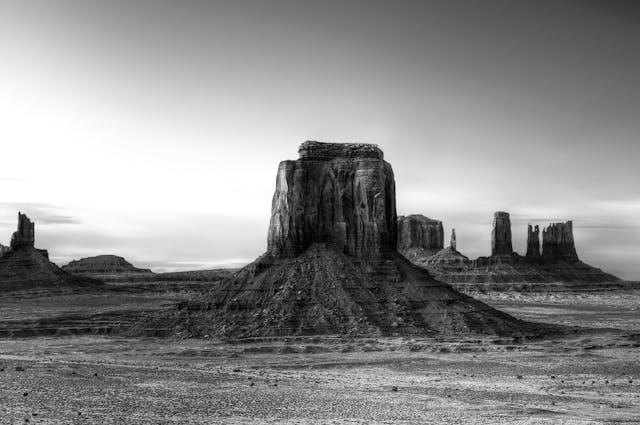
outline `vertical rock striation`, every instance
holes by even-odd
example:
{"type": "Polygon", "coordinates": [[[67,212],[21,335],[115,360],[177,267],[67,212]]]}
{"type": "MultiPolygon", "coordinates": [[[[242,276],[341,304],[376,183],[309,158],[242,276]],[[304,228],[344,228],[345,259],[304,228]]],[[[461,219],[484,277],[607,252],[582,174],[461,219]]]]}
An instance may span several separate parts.
{"type": "Polygon", "coordinates": [[[401,253],[411,248],[417,248],[422,249],[428,252],[434,253],[444,248],[444,233],[442,221],[437,220],[433,220],[422,215],[411,215],[407,216],[402,216],[398,217],[398,249],[401,253]]]}
{"type": "Polygon", "coordinates": [[[540,237],[539,226],[532,227],[529,223],[528,228],[527,240],[527,244],[526,259],[538,259],[540,256],[540,237]]]}
{"type": "Polygon", "coordinates": [[[495,212],[494,219],[491,242],[492,244],[492,256],[508,255],[509,256],[513,254],[511,229],[511,225],[509,213],[505,212],[495,212]]]}
{"type": "Polygon", "coordinates": [[[553,223],[543,230],[542,237],[542,256],[545,261],[556,261],[560,260],[564,261],[573,262],[578,261],[578,257],[576,252],[573,234],[573,224],[571,220],[564,223],[553,223]]]}
{"type": "Polygon", "coordinates": [[[283,161],[279,165],[272,205],[272,212],[268,234],[268,253],[275,258],[290,258],[302,254],[314,241],[331,244],[347,255],[363,259],[379,257],[382,253],[395,251],[397,240],[397,219],[395,205],[395,186],[392,168],[383,158],[383,152],[375,145],[352,144],[336,144],[307,141],[300,146],[298,160],[283,161]]]}

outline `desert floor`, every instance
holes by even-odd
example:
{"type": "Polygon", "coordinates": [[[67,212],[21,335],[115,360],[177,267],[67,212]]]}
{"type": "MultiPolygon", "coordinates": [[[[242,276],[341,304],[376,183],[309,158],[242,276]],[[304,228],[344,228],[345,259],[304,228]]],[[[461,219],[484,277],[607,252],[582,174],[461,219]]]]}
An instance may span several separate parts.
{"type": "MultiPolygon", "coordinates": [[[[381,423],[523,423],[573,424],[596,423],[640,423],[640,291],[621,293],[542,297],[483,295],[483,300],[525,319],[623,329],[549,340],[522,341],[461,335],[455,338],[352,338],[313,337],[255,341],[233,344],[204,340],[147,339],[89,335],[49,336],[0,339],[0,423],[97,424],[322,423],[348,424],[381,423]]],[[[4,297],[0,304],[0,321],[70,314],[82,314],[81,306],[89,304],[92,311],[103,311],[160,308],[173,300],[171,296],[147,297],[136,295],[117,299],[119,307],[114,307],[108,296],[81,295],[20,300],[4,297]]]]}

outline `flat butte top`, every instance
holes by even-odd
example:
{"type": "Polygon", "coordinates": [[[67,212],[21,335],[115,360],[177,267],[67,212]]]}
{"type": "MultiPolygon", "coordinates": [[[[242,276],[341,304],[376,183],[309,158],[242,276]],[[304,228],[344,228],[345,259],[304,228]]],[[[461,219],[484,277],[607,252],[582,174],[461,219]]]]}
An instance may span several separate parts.
{"type": "Polygon", "coordinates": [[[300,160],[318,160],[325,161],[340,158],[369,158],[383,160],[384,155],[382,151],[377,145],[373,144],[341,143],[326,143],[314,141],[306,141],[300,145],[298,152],[300,160]]]}

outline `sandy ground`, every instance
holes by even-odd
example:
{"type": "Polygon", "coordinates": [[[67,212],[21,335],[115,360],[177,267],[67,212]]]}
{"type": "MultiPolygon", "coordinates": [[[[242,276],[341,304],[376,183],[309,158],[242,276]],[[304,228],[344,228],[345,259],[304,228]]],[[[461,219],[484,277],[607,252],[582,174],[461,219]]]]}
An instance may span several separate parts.
{"type": "MultiPolygon", "coordinates": [[[[560,339],[540,341],[515,341],[497,338],[460,335],[454,338],[427,339],[413,338],[307,338],[266,340],[233,344],[204,340],[138,339],[113,336],[73,336],[0,339],[0,424],[36,423],[57,424],[181,424],[250,423],[327,424],[411,423],[484,424],[492,423],[533,424],[640,423],[640,335],[637,310],[640,293],[549,298],[486,295],[484,300],[523,318],[571,324],[619,325],[624,331],[608,331],[560,339]]],[[[0,302],[0,315],[8,319],[12,310],[24,315],[36,305],[44,316],[54,315],[58,305],[73,310],[70,300],[54,299],[50,302],[31,300],[27,307],[16,300],[0,302]]],[[[167,299],[126,299],[126,308],[139,304],[142,308],[167,303],[167,299]]],[[[91,298],[92,309],[110,309],[108,300],[91,298]]],[[[77,305],[86,305],[87,299],[80,299],[77,305]]]]}

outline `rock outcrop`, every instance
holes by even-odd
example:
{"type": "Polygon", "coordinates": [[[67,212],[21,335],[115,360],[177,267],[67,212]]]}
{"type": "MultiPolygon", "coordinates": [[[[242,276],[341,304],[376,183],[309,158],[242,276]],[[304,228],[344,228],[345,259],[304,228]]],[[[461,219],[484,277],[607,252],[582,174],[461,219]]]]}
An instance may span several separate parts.
{"type": "Polygon", "coordinates": [[[26,215],[19,213],[18,218],[18,228],[12,237],[10,250],[0,257],[0,292],[17,291],[30,291],[36,289],[53,292],[85,290],[89,289],[93,290],[103,288],[102,283],[94,279],[71,275],[49,261],[47,251],[34,248],[35,234],[34,224],[26,215]]]}
{"type": "Polygon", "coordinates": [[[88,257],[72,261],[61,268],[69,273],[87,275],[96,275],[129,273],[151,273],[151,270],[138,268],[134,266],[122,257],[113,255],[98,255],[100,256],[88,257]]]}
{"type": "MultiPolygon", "coordinates": [[[[457,289],[465,291],[469,288],[474,288],[474,291],[482,291],[486,284],[540,283],[569,284],[574,288],[579,288],[581,284],[596,284],[620,281],[617,277],[582,262],[577,258],[572,231],[572,222],[550,224],[543,232],[543,250],[540,254],[539,226],[528,226],[527,245],[527,252],[524,257],[512,252],[508,255],[511,249],[511,240],[510,221],[507,213],[497,212],[494,218],[494,230],[492,234],[492,247],[495,255],[469,260],[453,249],[444,250],[422,263],[416,263],[428,270],[438,279],[454,285],[457,289]]],[[[505,290],[514,290],[521,286],[513,285],[505,285],[505,290]]],[[[499,286],[493,285],[494,290],[499,286]]]]}
{"type": "Polygon", "coordinates": [[[457,240],[455,230],[455,228],[452,228],[452,230],[450,240],[450,246],[453,251],[456,251],[457,249],[457,240]]]}
{"type": "Polygon", "coordinates": [[[202,302],[185,302],[173,315],[159,318],[144,327],[172,326],[179,335],[241,337],[316,334],[382,335],[387,334],[446,334],[463,332],[514,335],[540,328],[505,314],[454,290],[448,285],[433,279],[427,271],[412,264],[396,251],[397,231],[394,178],[391,166],[383,160],[382,152],[375,145],[331,144],[305,141],[300,148],[298,161],[283,161],[279,166],[268,235],[268,248],[265,254],[230,278],[225,280],[202,302]]]}
{"type": "Polygon", "coordinates": [[[433,220],[422,215],[410,215],[405,217],[400,215],[398,218],[398,251],[412,262],[418,261],[429,257],[444,248],[444,233],[442,221],[437,220],[433,220]]]}
{"type": "Polygon", "coordinates": [[[494,217],[493,228],[491,238],[492,256],[505,255],[509,256],[513,254],[511,229],[511,225],[509,213],[499,211],[501,212],[495,212],[494,217]]]}
{"type": "Polygon", "coordinates": [[[539,226],[532,227],[529,223],[528,228],[527,241],[527,245],[526,258],[530,260],[536,260],[540,258],[540,237],[539,226]]]}
{"type": "Polygon", "coordinates": [[[578,256],[575,247],[573,232],[573,224],[571,220],[564,223],[553,223],[543,230],[542,236],[542,257],[546,262],[555,261],[562,261],[573,262],[578,261],[578,256]]]}
{"type": "Polygon", "coordinates": [[[11,250],[15,250],[24,247],[34,247],[35,239],[35,235],[34,224],[26,215],[19,212],[18,215],[18,226],[17,231],[13,233],[11,240],[10,247],[11,250]]]}
{"type": "Polygon", "coordinates": [[[5,246],[1,244],[0,245],[0,257],[1,257],[7,252],[10,250],[10,247],[5,246]]]}
{"type": "Polygon", "coordinates": [[[329,144],[309,141],[302,144],[299,149],[300,159],[295,161],[284,161],[279,164],[268,236],[268,253],[275,258],[293,258],[302,253],[314,242],[328,243],[348,255],[360,258],[372,257],[396,250],[397,230],[395,203],[395,186],[393,172],[390,165],[384,161],[382,151],[374,145],[350,144],[329,144]]]}

